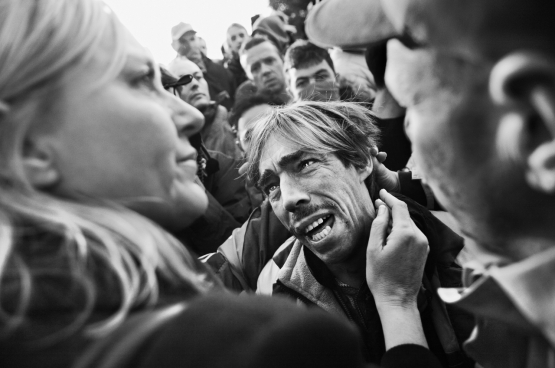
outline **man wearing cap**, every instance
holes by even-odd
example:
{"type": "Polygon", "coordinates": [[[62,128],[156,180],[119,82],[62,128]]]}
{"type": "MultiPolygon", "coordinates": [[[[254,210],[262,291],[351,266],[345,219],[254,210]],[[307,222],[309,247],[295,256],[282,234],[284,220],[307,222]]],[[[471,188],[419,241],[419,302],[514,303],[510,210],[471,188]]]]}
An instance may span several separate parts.
{"type": "Polygon", "coordinates": [[[415,155],[426,179],[441,202],[457,219],[463,233],[475,241],[480,251],[480,265],[468,270],[463,281],[469,287],[462,291],[439,290],[445,300],[474,314],[479,322],[465,349],[484,367],[555,367],[555,215],[555,45],[553,41],[555,4],[552,0],[457,0],[448,2],[436,0],[385,0],[379,1],[358,1],[359,11],[382,21],[388,17],[391,23],[383,28],[379,40],[370,32],[379,22],[367,22],[361,32],[367,36],[364,42],[369,43],[389,39],[386,82],[394,97],[406,108],[410,124],[408,130],[415,155]]]}
{"type": "MultiPolygon", "coordinates": [[[[199,40],[195,33],[197,33],[190,24],[181,22],[171,29],[172,40],[172,46],[178,54],[174,60],[184,57],[194,62],[203,72],[209,87],[211,97],[229,110],[233,105],[234,101],[235,87],[232,74],[222,66],[215,63],[204,54],[201,51],[199,40]]],[[[172,61],[167,67],[171,67],[172,61]]]]}
{"type": "MultiPolygon", "coordinates": [[[[380,149],[387,152],[387,159],[383,164],[391,170],[400,170],[405,168],[411,156],[411,147],[405,133],[405,112],[392,97],[385,86],[384,78],[386,59],[385,39],[372,45],[368,45],[368,37],[375,37],[379,41],[385,30],[391,32],[393,28],[384,16],[372,10],[372,3],[354,1],[347,3],[335,0],[331,0],[322,3],[312,8],[306,20],[305,30],[312,43],[323,48],[332,49],[331,56],[335,70],[340,77],[339,81],[342,98],[349,97],[349,93],[344,92],[344,80],[360,80],[354,84],[346,83],[354,88],[355,100],[364,100],[364,95],[374,97],[372,104],[372,110],[376,117],[376,123],[381,130],[380,149]],[[371,83],[371,94],[362,92],[367,89],[361,85],[369,85],[364,80],[371,83]],[[357,52],[345,52],[340,49],[353,50],[357,52]],[[341,61],[337,64],[338,57],[341,61]]],[[[432,194],[423,190],[420,179],[416,179],[417,195],[411,197],[431,209],[435,209],[436,203],[432,194]]],[[[404,181],[411,181],[411,173],[404,173],[403,177],[404,181]]]]}

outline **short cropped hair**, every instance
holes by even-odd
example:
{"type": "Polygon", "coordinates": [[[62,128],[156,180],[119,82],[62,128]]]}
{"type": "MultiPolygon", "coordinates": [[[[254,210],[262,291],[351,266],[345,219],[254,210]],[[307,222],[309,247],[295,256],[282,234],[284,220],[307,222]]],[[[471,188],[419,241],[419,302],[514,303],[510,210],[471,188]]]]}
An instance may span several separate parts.
{"type": "MultiPolygon", "coordinates": [[[[347,167],[353,166],[359,170],[370,165],[372,157],[370,150],[378,145],[380,132],[379,128],[375,125],[373,113],[362,105],[350,102],[339,102],[300,101],[288,106],[277,107],[270,113],[253,126],[250,147],[248,154],[248,177],[255,185],[260,179],[259,167],[261,158],[268,140],[272,137],[285,140],[299,147],[302,151],[320,154],[333,154],[347,167]]],[[[376,196],[377,189],[371,179],[370,194],[376,196]]]]}
{"type": "Polygon", "coordinates": [[[254,37],[252,38],[244,44],[240,51],[241,54],[245,53],[245,52],[254,47],[265,42],[267,42],[271,44],[271,42],[264,38],[260,37],[254,37]]]}
{"type": "Polygon", "coordinates": [[[335,74],[335,70],[333,62],[329,53],[326,49],[321,48],[306,40],[297,40],[289,47],[285,55],[284,64],[285,70],[311,67],[320,63],[325,60],[335,74]]]}
{"type": "Polygon", "coordinates": [[[259,36],[255,36],[245,43],[241,48],[239,52],[240,55],[242,55],[252,48],[266,42],[274,47],[277,53],[282,60],[283,56],[279,49],[274,43],[267,39],[259,36]]]}
{"type": "Polygon", "coordinates": [[[277,106],[283,104],[281,100],[272,95],[263,93],[258,93],[251,96],[246,97],[238,101],[237,101],[235,105],[231,111],[229,118],[229,124],[233,127],[237,128],[238,122],[242,115],[248,110],[252,108],[257,106],[266,104],[272,106],[277,106]]]}

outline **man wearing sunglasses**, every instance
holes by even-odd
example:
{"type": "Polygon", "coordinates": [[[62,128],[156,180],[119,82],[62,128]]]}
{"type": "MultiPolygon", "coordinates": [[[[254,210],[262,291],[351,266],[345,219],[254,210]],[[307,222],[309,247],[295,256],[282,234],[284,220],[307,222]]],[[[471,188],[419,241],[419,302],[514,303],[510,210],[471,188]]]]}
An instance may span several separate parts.
{"type": "Polygon", "coordinates": [[[177,53],[176,58],[168,65],[170,66],[184,58],[192,61],[199,66],[205,75],[211,94],[215,100],[216,99],[229,110],[233,105],[236,86],[231,73],[222,66],[216,63],[206,56],[201,50],[199,38],[196,34],[197,33],[190,24],[181,22],[175,26],[171,30],[172,41],[171,45],[177,53]]]}
{"type": "Polygon", "coordinates": [[[175,84],[174,91],[179,94],[182,100],[196,108],[203,113],[205,120],[205,124],[201,132],[204,141],[208,149],[221,152],[233,158],[241,158],[241,153],[235,143],[235,137],[227,121],[228,117],[228,111],[222,106],[215,101],[212,101],[208,85],[203,73],[197,65],[189,60],[183,58],[174,60],[168,67],[170,72],[179,77],[179,80],[175,84]]]}
{"type": "Polygon", "coordinates": [[[484,255],[479,259],[488,266],[479,279],[476,274],[464,281],[475,281],[466,292],[446,294],[447,299],[478,316],[477,334],[466,348],[482,365],[496,367],[555,367],[555,229],[553,222],[555,211],[555,27],[555,3],[551,0],[486,0],[446,1],[430,0],[408,1],[388,0],[380,3],[398,33],[411,36],[412,44],[403,41],[408,37],[389,41],[386,81],[395,98],[406,107],[410,123],[408,131],[416,157],[429,183],[441,202],[457,219],[463,232],[475,241],[484,255]]]}
{"type": "Polygon", "coordinates": [[[408,132],[415,155],[427,181],[441,202],[457,219],[463,233],[478,244],[481,269],[468,271],[464,280],[468,288],[463,291],[439,291],[445,299],[477,316],[477,327],[465,350],[482,365],[488,367],[555,367],[555,232],[553,222],[555,211],[555,45],[553,36],[555,32],[555,3],[551,0],[394,0],[368,1],[352,1],[367,18],[358,32],[367,44],[389,39],[386,82],[394,97],[405,107],[410,122],[408,132]]]}

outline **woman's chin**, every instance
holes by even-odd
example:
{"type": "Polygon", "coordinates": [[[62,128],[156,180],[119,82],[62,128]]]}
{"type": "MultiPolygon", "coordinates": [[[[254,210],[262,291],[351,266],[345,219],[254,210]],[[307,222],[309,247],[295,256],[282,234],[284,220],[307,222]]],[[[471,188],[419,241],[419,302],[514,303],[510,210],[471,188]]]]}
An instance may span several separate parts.
{"type": "Polygon", "coordinates": [[[208,206],[208,198],[204,188],[194,182],[189,182],[180,185],[178,189],[168,198],[164,200],[160,199],[139,200],[126,203],[127,207],[137,212],[171,232],[179,232],[183,230],[204,214],[208,206]]]}
{"type": "Polygon", "coordinates": [[[173,200],[173,215],[169,222],[171,222],[171,226],[163,226],[174,231],[180,231],[191,224],[205,213],[208,207],[208,198],[204,188],[195,183],[191,183],[180,193],[181,195],[173,200]]]}

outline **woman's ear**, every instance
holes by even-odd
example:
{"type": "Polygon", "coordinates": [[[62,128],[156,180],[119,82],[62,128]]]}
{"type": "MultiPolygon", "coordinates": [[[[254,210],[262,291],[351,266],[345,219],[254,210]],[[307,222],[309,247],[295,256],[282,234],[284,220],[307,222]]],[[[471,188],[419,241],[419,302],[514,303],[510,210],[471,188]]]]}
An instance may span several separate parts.
{"type": "Polygon", "coordinates": [[[550,194],[555,194],[555,60],[542,54],[521,51],[513,53],[505,57],[496,64],[490,73],[489,84],[490,95],[494,102],[507,108],[501,119],[497,136],[497,146],[499,154],[511,156],[525,165],[525,178],[529,185],[536,190],[550,194]]]}
{"type": "Polygon", "coordinates": [[[60,175],[55,163],[55,156],[46,138],[43,137],[28,138],[24,144],[23,157],[23,167],[27,180],[36,188],[45,188],[54,186],[60,180],[60,175]]]}

